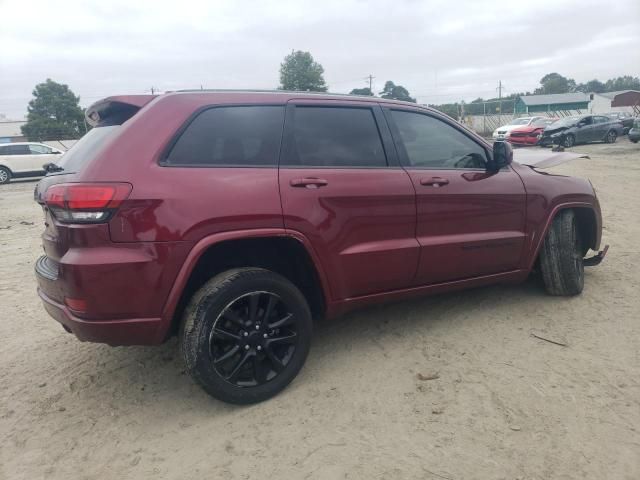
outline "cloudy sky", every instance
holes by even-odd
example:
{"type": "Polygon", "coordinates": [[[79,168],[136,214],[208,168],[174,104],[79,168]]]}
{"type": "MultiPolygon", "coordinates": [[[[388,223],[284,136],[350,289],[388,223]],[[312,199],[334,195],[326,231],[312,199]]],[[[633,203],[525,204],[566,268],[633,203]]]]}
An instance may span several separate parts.
{"type": "Polygon", "coordinates": [[[534,89],[543,75],[554,70],[579,82],[597,78],[601,80],[625,74],[640,76],[640,0],[593,1],[589,0],[489,0],[485,1],[439,0],[350,1],[346,0],[301,1],[133,0],[0,0],[0,112],[12,118],[23,116],[34,85],[49,78],[69,85],[85,106],[107,95],[148,92],[152,86],[162,91],[189,88],[276,88],[279,80],[278,69],[283,57],[293,49],[308,50],[323,67],[331,92],[348,92],[353,88],[366,86],[365,76],[375,75],[374,90],[379,91],[387,79],[403,85],[423,104],[495,96],[498,79],[505,85],[505,94],[534,89]]]}

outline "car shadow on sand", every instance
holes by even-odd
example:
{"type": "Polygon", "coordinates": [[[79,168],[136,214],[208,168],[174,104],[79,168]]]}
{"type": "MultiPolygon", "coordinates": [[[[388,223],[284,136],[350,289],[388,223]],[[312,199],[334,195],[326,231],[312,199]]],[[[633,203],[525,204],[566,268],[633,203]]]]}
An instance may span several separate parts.
{"type": "MultiPolygon", "coordinates": [[[[498,285],[459,292],[425,297],[358,310],[338,318],[318,322],[315,328],[313,345],[306,365],[292,387],[301,395],[306,382],[335,374],[329,364],[343,363],[348,364],[351,356],[361,348],[365,348],[372,343],[384,344],[388,341],[397,341],[399,333],[424,335],[427,340],[431,328],[461,328],[465,323],[474,321],[474,316],[469,313],[482,307],[494,311],[500,317],[501,311],[527,299],[548,299],[537,278],[533,277],[519,285],[498,285]]],[[[75,370],[75,376],[65,376],[70,383],[69,387],[79,401],[93,403],[98,410],[106,401],[118,408],[125,397],[129,406],[150,404],[171,411],[180,408],[203,410],[213,413],[227,413],[243,407],[230,406],[209,397],[189,376],[185,371],[177,339],[173,338],[162,345],[153,347],[110,347],[105,345],[81,344],[73,358],[73,363],[81,362],[85,367],[75,370]]],[[[62,370],[69,361],[68,357],[57,363],[62,370]]],[[[518,316],[508,321],[519,321],[518,316]]],[[[65,352],[57,352],[64,357],[65,352]]]]}

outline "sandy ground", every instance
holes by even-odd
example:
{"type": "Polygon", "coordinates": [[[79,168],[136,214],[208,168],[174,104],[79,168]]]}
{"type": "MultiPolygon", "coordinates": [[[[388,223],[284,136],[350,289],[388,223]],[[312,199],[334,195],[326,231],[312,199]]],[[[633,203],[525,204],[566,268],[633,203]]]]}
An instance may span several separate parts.
{"type": "Polygon", "coordinates": [[[360,312],[318,326],[308,363],[294,383],[274,400],[250,407],[231,407],[210,398],[185,375],[175,339],[160,347],[118,348],[79,342],[46,315],[35,293],[33,262],[40,253],[41,211],[32,199],[33,180],[0,187],[0,318],[0,479],[190,478],[229,479],[277,478],[288,479],[640,479],[640,270],[640,213],[640,147],[622,139],[616,144],[576,148],[592,156],[553,170],[590,178],[597,187],[605,219],[604,242],[613,245],[603,265],[587,270],[585,292],[574,299],[547,297],[535,280],[514,287],[495,287],[402,303],[360,312]],[[561,347],[532,337],[533,332],[568,344],[561,347]]]}

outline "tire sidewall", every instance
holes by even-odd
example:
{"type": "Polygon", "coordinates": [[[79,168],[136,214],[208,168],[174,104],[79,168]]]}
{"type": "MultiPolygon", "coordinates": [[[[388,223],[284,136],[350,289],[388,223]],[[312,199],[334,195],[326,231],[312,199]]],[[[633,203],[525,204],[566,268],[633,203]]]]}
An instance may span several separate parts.
{"type": "Polygon", "coordinates": [[[220,283],[222,286],[211,293],[206,292],[195,294],[196,301],[192,311],[192,326],[185,328],[182,337],[182,346],[188,370],[207,392],[219,399],[227,402],[240,404],[257,402],[274,396],[288,385],[295,377],[303,366],[309,351],[312,332],[311,314],[305,299],[296,287],[283,277],[267,270],[253,269],[249,270],[239,270],[229,275],[219,275],[206,284],[203,290],[211,290],[206,287],[220,283]],[[298,341],[294,355],[284,369],[273,379],[262,385],[251,387],[241,387],[231,384],[219,375],[214,368],[210,354],[209,341],[211,331],[220,313],[233,301],[241,296],[256,291],[261,291],[273,293],[279,296],[296,319],[298,341]]]}

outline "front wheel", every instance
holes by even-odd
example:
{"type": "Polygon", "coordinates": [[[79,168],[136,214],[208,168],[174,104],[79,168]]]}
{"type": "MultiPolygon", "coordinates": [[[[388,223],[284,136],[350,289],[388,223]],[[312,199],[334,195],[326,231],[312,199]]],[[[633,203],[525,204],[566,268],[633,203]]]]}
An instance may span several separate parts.
{"type": "Polygon", "coordinates": [[[540,263],[543,279],[547,292],[552,295],[561,295],[565,296],[576,295],[582,292],[584,285],[584,278],[583,247],[575,213],[571,210],[566,210],[558,213],[554,219],[546,236],[540,254],[540,263]]]}
{"type": "Polygon", "coordinates": [[[569,134],[565,136],[562,143],[563,143],[563,146],[567,148],[571,148],[575,143],[575,139],[574,135],[570,134],[569,134]]]}
{"type": "Polygon", "coordinates": [[[8,169],[4,167],[0,167],[0,184],[4,184],[9,183],[9,182],[11,178],[11,173],[8,169]]]}
{"type": "Polygon", "coordinates": [[[180,334],[181,346],[187,369],[193,378],[211,395],[223,401],[235,404],[247,404],[259,402],[274,396],[288,385],[296,376],[305,362],[309,350],[312,331],[312,317],[307,303],[301,292],[287,279],[271,271],[255,268],[243,268],[226,271],[209,280],[193,297],[185,311],[180,334]]]}
{"type": "Polygon", "coordinates": [[[615,143],[615,142],[617,138],[617,133],[613,130],[612,130],[608,132],[605,138],[605,142],[608,143],[615,143]]]}

